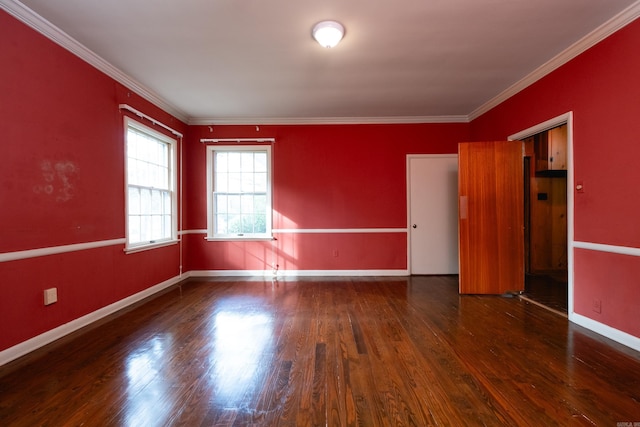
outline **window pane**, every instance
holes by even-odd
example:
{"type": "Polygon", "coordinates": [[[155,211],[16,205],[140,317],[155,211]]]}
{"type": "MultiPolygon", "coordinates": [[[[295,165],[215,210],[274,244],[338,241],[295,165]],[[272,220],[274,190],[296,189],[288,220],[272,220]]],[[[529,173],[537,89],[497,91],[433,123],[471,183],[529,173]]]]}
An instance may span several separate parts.
{"type": "Polygon", "coordinates": [[[168,239],[172,237],[174,225],[173,216],[173,195],[171,191],[172,175],[176,172],[171,169],[171,143],[155,136],[147,133],[130,124],[127,130],[127,168],[126,175],[128,187],[127,192],[127,219],[128,223],[127,236],[127,244],[146,243],[153,240],[168,239]]]}
{"type": "Polygon", "coordinates": [[[172,234],[171,232],[172,224],[171,214],[166,214],[162,216],[163,220],[163,225],[162,238],[170,238],[172,234]]]}
{"type": "Polygon", "coordinates": [[[244,172],[253,172],[254,168],[253,159],[254,156],[252,152],[242,152],[241,155],[241,171],[244,172]]]}
{"type": "Polygon", "coordinates": [[[208,167],[213,169],[211,173],[212,181],[208,183],[213,201],[210,206],[210,217],[211,237],[218,235],[242,236],[249,237],[256,234],[265,234],[271,232],[267,228],[267,221],[271,202],[267,199],[270,149],[261,147],[256,151],[244,147],[230,148],[227,152],[227,147],[211,147],[208,167]]]}
{"type": "Polygon", "coordinates": [[[254,168],[255,172],[264,172],[266,176],[267,168],[267,153],[265,152],[256,152],[255,155],[254,160],[255,164],[254,168]]]}
{"type": "Polygon", "coordinates": [[[214,196],[215,204],[215,208],[216,208],[218,213],[225,214],[228,212],[228,196],[223,194],[216,194],[214,196]]]}
{"type": "Polygon", "coordinates": [[[151,239],[155,240],[156,239],[160,239],[163,237],[162,232],[163,228],[162,223],[162,216],[160,215],[155,215],[151,216],[151,239]]]}
{"type": "Polygon", "coordinates": [[[244,213],[253,213],[254,211],[253,195],[242,195],[241,198],[241,212],[244,213]]]}
{"type": "Polygon", "coordinates": [[[254,207],[254,211],[257,215],[259,213],[266,214],[266,209],[267,199],[266,195],[255,195],[253,199],[254,207]]]}
{"type": "Polygon", "coordinates": [[[151,191],[152,190],[144,188],[140,190],[141,196],[141,208],[140,210],[141,214],[150,214],[151,212],[151,191]]]}
{"type": "Polygon", "coordinates": [[[147,242],[151,240],[151,223],[150,218],[148,215],[144,215],[140,217],[140,241],[142,241],[147,242]]]}
{"type": "Polygon", "coordinates": [[[215,160],[214,164],[215,164],[214,168],[216,172],[225,173],[228,171],[228,153],[224,152],[215,152],[214,156],[215,160]]]}
{"type": "Polygon", "coordinates": [[[228,196],[228,211],[229,213],[238,214],[241,212],[241,197],[238,195],[230,195],[232,196],[228,196]]]}
{"type": "Polygon", "coordinates": [[[150,213],[158,214],[162,213],[162,206],[163,208],[162,199],[162,193],[158,190],[152,190],[151,195],[151,209],[150,213]]]}
{"type": "Polygon", "coordinates": [[[241,215],[237,214],[233,214],[232,216],[231,214],[227,216],[228,224],[227,233],[233,234],[234,233],[240,233],[242,232],[241,221],[241,215]]]}
{"type": "MultiPolygon", "coordinates": [[[[168,215],[170,220],[172,213],[171,202],[171,194],[168,190],[163,193],[163,201],[164,199],[162,212],[166,215],[168,215]]],[[[165,235],[171,235],[171,233],[170,232],[165,235]]]]}
{"type": "Polygon", "coordinates": [[[228,165],[229,171],[236,171],[240,172],[242,170],[241,167],[241,153],[237,152],[229,152],[228,155],[228,165]]]}
{"type": "Polygon", "coordinates": [[[229,173],[228,176],[228,191],[231,193],[240,193],[242,190],[242,174],[240,173],[229,173]]]}
{"type": "Polygon", "coordinates": [[[241,174],[242,183],[241,190],[241,191],[246,193],[249,192],[253,192],[254,190],[254,174],[252,173],[246,173],[246,172],[241,174]]]}
{"type": "Polygon", "coordinates": [[[129,240],[133,242],[139,242],[141,233],[140,234],[140,229],[141,225],[139,216],[135,215],[136,216],[128,216],[128,228],[129,240]]]}
{"type": "Polygon", "coordinates": [[[228,175],[229,174],[220,172],[215,174],[214,183],[214,191],[217,192],[229,192],[228,175]]]}
{"type": "Polygon", "coordinates": [[[255,215],[254,216],[254,232],[257,233],[266,233],[266,216],[263,214],[257,214],[255,215]]]}
{"type": "Polygon", "coordinates": [[[254,191],[260,193],[266,193],[267,191],[267,174],[266,172],[264,173],[256,173],[254,177],[255,181],[255,187],[254,191]]]}
{"type": "Polygon", "coordinates": [[[128,192],[128,207],[130,215],[137,215],[141,213],[140,206],[140,192],[139,188],[133,187],[129,187],[128,192]]]}
{"type": "Polygon", "coordinates": [[[227,217],[226,215],[216,215],[215,218],[215,232],[219,234],[228,234],[227,217]]]}
{"type": "Polygon", "coordinates": [[[254,229],[253,225],[254,217],[253,215],[242,215],[242,233],[253,233],[254,229]]]}

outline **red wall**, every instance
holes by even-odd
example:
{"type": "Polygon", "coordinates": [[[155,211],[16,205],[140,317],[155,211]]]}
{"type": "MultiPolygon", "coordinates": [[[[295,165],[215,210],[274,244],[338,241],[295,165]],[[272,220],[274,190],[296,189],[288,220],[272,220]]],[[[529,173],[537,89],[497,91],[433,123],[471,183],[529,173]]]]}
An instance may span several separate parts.
{"type": "MultiPolygon", "coordinates": [[[[201,137],[276,137],[273,153],[274,228],[304,229],[406,228],[406,153],[455,153],[458,141],[499,139],[566,112],[574,111],[575,179],[584,182],[585,192],[575,196],[575,240],[640,248],[640,230],[636,219],[640,201],[634,185],[640,176],[636,161],[640,152],[636,139],[640,132],[640,85],[636,82],[640,71],[640,22],[633,23],[566,65],[469,124],[268,126],[215,126],[212,133],[207,126],[187,126],[3,12],[0,12],[0,134],[5,139],[0,160],[0,253],[124,238],[124,130],[118,103],[126,103],[187,134],[184,143],[184,230],[206,229],[206,159],[201,137]]],[[[0,263],[0,351],[178,275],[180,262],[178,245],[126,255],[121,244],[102,248],[0,263]],[[59,302],[45,308],[42,302],[44,288],[58,287],[59,302]]],[[[279,234],[277,242],[206,242],[201,234],[184,235],[184,270],[265,270],[277,263],[282,270],[401,270],[407,268],[405,233],[279,234]]],[[[632,316],[640,301],[637,278],[640,274],[639,258],[581,250],[575,251],[575,311],[639,337],[637,317],[632,316]],[[602,300],[602,313],[593,313],[590,305],[595,298],[602,300]]]]}
{"type": "MultiPolygon", "coordinates": [[[[187,127],[68,52],[0,10],[0,133],[3,139],[0,169],[0,254],[26,250],[124,238],[124,140],[123,117],[118,108],[118,103],[126,103],[184,132],[187,127]]],[[[122,245],[99,248],[0,263],[0,351],[178,275],[179,271],[179,249],[177,245],[125,256],[122,245]],[[49,306],[43,305],[43,290],[57,286],[59,302],[49,306]]]]}
{"type": "MultiPolygon", "coordinates": [[[[185,196],[189,205],[185,214],[185,229],[206,229],[206,149],[199,138],[258,137],[276,137],[273,147],[273,201],[275,229],[303,229],[405,228],[407,219],[406,192],[406,155],[410,153],[456,153],[458,142],[468,138],[468,124],[453,124],[260,126],[259,131],[253,126],[214,126],[212,133],[207,126],[193,127],[185,143],[185,170],[189,171],[185,181],[185,196]]],[[[185,258],[187,270],[268,270],[277,264],[281,270],[402,270],[407,268],[407,237],[405,232],[387,233],[331,233],[277,234],[277,242],[206,242],[201,235],[189,235],[185,258]]]]}
{"type": "MultiPolygon", "coordinates": [[[[640,56],[637,49],[640,44],[640,21],[635,21],[552,73],[470,123],[473,140],[504,139],[510,135],[570,111],[574,113],[573,141],[575,181],[584,183],[584,193],[575,193],[575,241],[640,248],[640,227],[637,222],[640,209],[640,193],[634,185],[640,180],[639,156],[640,114],[640,56]]],[[[629,316],[640,304],[640,258],[622,255],[604,254],[586,250],[575,250],[575,312],[638,337],[640,333],[638,316],[629,316]],[[597,313],[592,310],[593,299],[602,300],[602,313],[597,313]],[[598,266],[597,275],[594,266],[598,266]]]]}

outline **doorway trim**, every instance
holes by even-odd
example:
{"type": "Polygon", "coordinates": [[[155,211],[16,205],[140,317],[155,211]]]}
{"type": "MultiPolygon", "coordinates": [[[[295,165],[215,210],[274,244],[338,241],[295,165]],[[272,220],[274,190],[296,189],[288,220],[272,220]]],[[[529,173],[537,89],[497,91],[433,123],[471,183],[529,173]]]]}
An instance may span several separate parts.
{"type": "Polygon", "coordinates": [[[412,256],[411,243],[411,189],[411,159],[430,158],[458,158],[458,154],[457,153],[439,154],[406,154],[406,199],[407,205],[406,210],[407,220],[407,249],[406,253],[407,261],[407,271],[409,275],[412,275],[412,266],[411,260],[412,256]]]}
{"type": "Polygon", "coordinates": [[[568,290],[568,316],[569,320],[574,321],[575,316],[574,309],[574,261],[573,257],[574,245],[574,177],[573,154],[573,111],[568,112],[509,136],[508,140],[512,141],[521,140],[561,125],[567,124],[567,242],[568,290]]]}

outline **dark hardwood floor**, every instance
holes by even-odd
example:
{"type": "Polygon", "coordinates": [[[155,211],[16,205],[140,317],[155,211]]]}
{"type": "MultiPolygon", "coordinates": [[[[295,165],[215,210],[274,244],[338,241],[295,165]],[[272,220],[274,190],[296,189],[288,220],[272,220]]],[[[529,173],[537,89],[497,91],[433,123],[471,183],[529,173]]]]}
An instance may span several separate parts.
{"type": "Polygon", "coordinates": [[[556,273],[540,274],[527,274],[525,277],[525,291],[522,296],[532,302],[537,303],[547,308],[555,311],[565,316],[568,314],[568,286],[566,272],[563,273],[557,272],[556,273]]]}
{"type": "Polygon", "coordinates": [[[554,426],[581,425],[616,426],[618,422],[640,422],[640,354],[572,324],[565,318],[519,298],[458,296],[456,276],[416,276],[409,278],[350,278],[266,281],[229,279],[192,279],[147,302],[0,368],[0,426],[170,426],[307,426],[314,425],[345,426],[554,426]]]}

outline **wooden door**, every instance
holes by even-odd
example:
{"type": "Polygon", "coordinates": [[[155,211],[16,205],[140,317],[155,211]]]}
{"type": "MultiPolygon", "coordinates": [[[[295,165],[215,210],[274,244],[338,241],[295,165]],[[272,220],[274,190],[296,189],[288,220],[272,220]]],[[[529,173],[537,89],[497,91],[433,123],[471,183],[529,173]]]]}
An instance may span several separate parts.
{"type": "Polygon", "coordinates": [[[409,206],[410,270],[411,274],[457,274],[459,265],[458,260],[458,223],[457,219],[458,165],[457,155],[408,155],[409,195],[409,206]]]}
{"type": "Polygon", "coordinates": [[[459,171],[458,182],[459,210],[460,294],[503,294],[508,292],[524,290],[524,210],[523,143],[519,141],[501,141],[497,142],[459,143],[459,171]]]}

